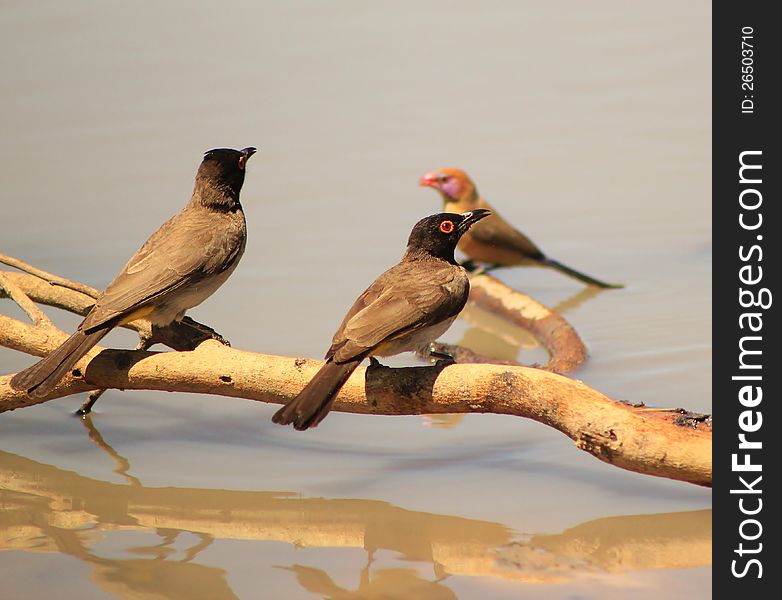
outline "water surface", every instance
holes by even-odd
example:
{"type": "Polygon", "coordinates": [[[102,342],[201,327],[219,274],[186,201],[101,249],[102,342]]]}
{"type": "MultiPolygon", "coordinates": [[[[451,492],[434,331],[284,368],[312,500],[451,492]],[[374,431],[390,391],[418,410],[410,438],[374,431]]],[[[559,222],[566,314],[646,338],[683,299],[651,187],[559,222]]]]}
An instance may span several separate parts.
{"type": "MultiPolygon", "coordinates": [[[[710,412],[710,159],[710,4],[706,2],[399,3],[317,2],[144,5],[77,0],[70,2],[5,2],[0,12],[0,173],[3,183],[0,250],[58,274],[102,288],[150,232],[186,202],[202,151],[213,147],[257,145],[243,194],[250,235],[244,260],[225,287],[192,313],[240,348],[284,355],[321,356],[350,302],[378,273],[398,260],[412,223],[440,207],[434,191],[416,186],[418,176],[439,166],[460,166],[472,173],[484,195],[553,257],[603,279],[626,282],[626,289],[585,295],[582,285],[551,272],[522,268],[498,273],[506,283],[563,312],[589,346],[590,359],[576,376],[614,398],[710,412]]],[[[108,392],[89,425],[68,416],[83,400],[75,396],[0,416],[0,598],[137,598],[710,598],[710,492],[693,486],[620,471],[578,451],[569,439],[539,424],[496,415],[425,418],[332,414],[318,429],[302,434],[270,423],[275,407],[223,398],[176,394],[108,392]]],[[[444,337],[502,358],[534,363],[545,357],[529,338],[472,309],[444,337]]],[[[0,349],[0,373],[30,365],[30,357],[0,349]]],[[[133,346],[133,335],[117,331],[105,344],[133,346]]],[[[75,317],[50,311],[64,329],[76,325],[75,317]]],[[[22,317],[5,299],[0,311],[22,317]]],[[[415,358],[402,356],[391,364],[414,364],[415,358]]]]}

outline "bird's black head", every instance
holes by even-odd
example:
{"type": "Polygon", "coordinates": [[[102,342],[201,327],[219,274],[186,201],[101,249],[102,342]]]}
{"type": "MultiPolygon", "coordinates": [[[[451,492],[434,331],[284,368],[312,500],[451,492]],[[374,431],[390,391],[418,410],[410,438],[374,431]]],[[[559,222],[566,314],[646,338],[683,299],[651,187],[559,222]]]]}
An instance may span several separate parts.
{"type": "Polygon", "coordinates": [[[486,209],[476,209],[472,211],[459,214],[453,213],[441,213],[429,216],[416,223],[409,237],[406,256],[412,258],[416,256],[429,256],[443,259],[455,264],[454,251],[460,238],[471,226],[492,213],[486,209]]]}
{"type": "Polygon", "coordinates": [[[194,193],[201,196],[201,203],[208,205],[226,205],[238,202],[240,193],[245,177],[245,169],[247,161],[257,150],[252,147],[248,147],[241,150],[223,148],[210,150],[206,152],[196,174],[196,189],[194,193]]]}

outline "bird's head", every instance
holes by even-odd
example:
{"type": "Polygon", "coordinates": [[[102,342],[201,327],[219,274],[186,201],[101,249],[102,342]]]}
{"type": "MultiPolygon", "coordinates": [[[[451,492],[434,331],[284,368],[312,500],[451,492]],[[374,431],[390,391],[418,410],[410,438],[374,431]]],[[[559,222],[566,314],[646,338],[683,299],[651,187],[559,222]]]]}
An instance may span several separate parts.
{"type": "Polygon", "coordinates": [[[419,186],[432,187],[438,190],[442,195],[444,202],[467,202],[473,199],[477,199],[476,189],[474,184],[467,174],[463,170],[455,168],[445,168],[425,174],[419,181],[419,186]]]}
{"type": "Polygon", "coordinates": [[[246,164],[249,159],[257,150],[253,147],[248,147],[241,150],[225,148],[214,149],[206,152],[200,165],[196,177],[196,187],[202,186],[207,189],[222,194],[237,201],[244,181],[246,164]]]}
{"type": "Polygon", "coordinates": [[[475,210],[463,213],[440,213],[429,216],[421,220],[413,227],[408,242],[406,256],[410,257],[419,256],[431,256],[444,259],[455,264],[454,251],[462,235],[474,224],[492,213],[486,209],[475,209],[475,210]]]}

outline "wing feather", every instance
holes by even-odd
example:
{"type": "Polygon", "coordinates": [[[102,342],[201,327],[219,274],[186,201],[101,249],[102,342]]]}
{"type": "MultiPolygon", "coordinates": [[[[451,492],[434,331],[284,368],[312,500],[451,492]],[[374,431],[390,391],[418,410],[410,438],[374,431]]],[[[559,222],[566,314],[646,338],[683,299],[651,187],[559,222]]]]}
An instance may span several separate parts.
{"type": "Polygon", "coordinates": [[[185,208],[159,228],[133,256],[105,290],[84,322],[83,328],[90,329],[127,314],[185,285],[195,285],[202,279],[226,269],[234,262],[244,246],[238,238],[243,235],[243,228],[237,228],[236,235],[226,235],[226,229],[214,221],[226,216],[205,211],[185,208]]]}
{"type": "Polygon", "coordinates": [[[385,342],[416,330],[436,324],[455,315],[463,308],[469,289],[466,276],[461,269],[449,264],[402,262],[384,273],[368,288],[359,297],[351,308],[334,337],[326,358],[333,357],[335,361],[341,362],[371,353],[372,349],[385,342]]]}

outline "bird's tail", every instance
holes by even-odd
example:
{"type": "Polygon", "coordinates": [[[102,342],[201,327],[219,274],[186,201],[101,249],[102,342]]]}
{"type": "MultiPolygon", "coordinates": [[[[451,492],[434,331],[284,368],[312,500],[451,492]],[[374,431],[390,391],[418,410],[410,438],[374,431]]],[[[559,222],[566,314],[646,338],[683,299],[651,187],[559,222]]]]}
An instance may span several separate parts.
{"type": "Polygon", "coordinates": [[[87,333],[78,329],[71,337],[41,360],[30,367],[16,374],[10,381],[11,387],[17,390],[24,391],[34,397],[43,397],[49,393],[75,364],[110,331],[111,327],[106,327],[87,333]]]}
{"type": "Polygon", "coordinates": [[[363,359],[359,358],[345,363],[337,363],[330,359],[325,364],[294,399],[274,414],[272,422],[282,425],[292,424],[296,430],[303,430],[317,426],[330,410],[333,400],[341,388],[363,359]]]}
{"type": "Polygon", "coordinates": [[[543,265],[556,269],[562,273],[579,280],[589,285],[593,285],[602,288],[609,288],[614,289],[623,288],[624,284],[614,284],[603,282],[569,267],[553,259],[547,258],[540,261],[543,265]]]}

